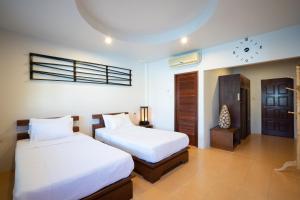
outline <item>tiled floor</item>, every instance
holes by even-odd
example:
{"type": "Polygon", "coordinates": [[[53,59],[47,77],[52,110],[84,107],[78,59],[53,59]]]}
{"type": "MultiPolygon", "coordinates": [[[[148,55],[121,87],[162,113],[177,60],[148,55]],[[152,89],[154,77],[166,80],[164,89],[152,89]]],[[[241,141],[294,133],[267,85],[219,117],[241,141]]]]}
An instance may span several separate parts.
{"type": "Polygon", "coordinates": [[[4,173],[0,173],[0,199],[3,200],[12,199],[12,193],[13,181],[13,177],[12,173],[6,172],[8,173],[6,173],[2,172],[4,173]]]}
{"type": "Polygon", "coordinates": [[[254,200],[266,199],[275,200],[284,200],[295,199],[300,200],[300,172],[292,168],[285,172],[275,172],[274,169],[280,167],[286,160],[295,160],[295,140],[275,137],[255,135],[253,134],[238,147],[234,152],[230,152],[211,148],[212,149],[199,150],[195,148],[190,148],[190,161],[186,164],[182,165],[161,178],[157,183],[152,184],[139,177],[134,178],[134,199],[162,199],[167,200],[171,199],[175,200],[184,199],[220,199],[224,200],[228,199],[232,200],[241,199],[245,200],[249,199],[254,200]]]}
{"type": "MultiPolygon", "coordinates": [[[[208,200],[212,199],[233,200],[238,199],[245,200],[249,199],[254,200],[266,199],[275,200],[279,200],[300,199],[300,172],[292,168],[284,172],[275,172],[273,169],[281,166],[284,161],[295,159],[295,140],[268,136],[252,135],[247,139],[234,152],[230,152],[211,148],[209,149],[201,150],[194,148],[190,148],[190,159],[188,163],[180,166],[170,172],[161,178],[157,183],[153,184],[146,181],[138,175],[133,179],[134,195],[134,199],[151,199],[155,200],[162,199],[166,200],[193,199],[204,199],[208,200]]],[[[11,174],[2,174],[0,180],[0,199],[9,199],[11,192],[11,174]]]]}

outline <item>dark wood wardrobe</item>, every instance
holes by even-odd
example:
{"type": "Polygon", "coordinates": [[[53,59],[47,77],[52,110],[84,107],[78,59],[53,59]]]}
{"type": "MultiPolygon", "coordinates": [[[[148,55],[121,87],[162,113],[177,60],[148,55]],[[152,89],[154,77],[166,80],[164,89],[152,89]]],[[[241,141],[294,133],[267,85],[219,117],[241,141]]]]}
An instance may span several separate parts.
{"type": "Polygon", "coordinates": [[[244,139],[251,133],[250,126],[250,80],[240,74],[234,74],[232,75],[219,76],[219,111],[223,104],[227,105],[230,113],[231,121],[231,127],[239,129],[239,139],[244,139]]]}

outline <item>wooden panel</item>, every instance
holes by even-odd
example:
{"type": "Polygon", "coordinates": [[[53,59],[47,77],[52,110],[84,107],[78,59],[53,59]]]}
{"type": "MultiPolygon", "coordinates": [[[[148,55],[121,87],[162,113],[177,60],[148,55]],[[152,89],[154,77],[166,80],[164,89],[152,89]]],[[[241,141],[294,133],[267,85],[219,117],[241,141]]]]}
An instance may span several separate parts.
{"type": "Polygon", "coordinates": [[[284,84],[279,84],[278,87],[278,93],[281,94],[288,94],[288,90],[286,89],[286,85],[284,84]]]}
{"type": "Polygon", "coordinates": [[[275,94],[275,89],[273,85],[269,85],[267,86],[266,87],[266,93],[269,94],[275,94]]]}
{"type": "Polygon", "coordinates": [[[283,97],[278,97],[278,106],[285,107],[289,106],[288,105],[288,96],[281,96],[283,97]]]}
{"type": "Polygon", "coordinates": [[[73,126],[73,132],[79,132],[80,128],[77,126],[73,126]]]}
{"type": "Polygon", "coordinates": [[[262,104],[262,134],[278,136],[285,137],[294,137],[294,122],[293,115],[288,114],[288,111],[293,111],[294,109],[293,97],[293,93],[287,90],[286,87],[293,88],[293,79],[289,78],[280,78],[278,79],[270,79],[261,81],[262,98],[261,100],[262,104]],[[269,88],[273,88],[271,93],[269,88]]]}
{"type": "Polygon", "coordinates": [[[271,96],[272,97],[267,97],[266,100],[266,105],[269,106],[274,106],[275,104],[275,98],[271,96]]]}
{"type": "Polygon", "coordinates": [[[29,120],[17,120],[17,126],[28,126],[29,124],[29,120]]]}
{"type": "Polygon", "coordinates": [[[195,72],[180,74],[175,75],[175,131],[179,131],[188,135],[190,141],[190,145],[198,146],[198,74],[199,73],[195,72]]]}

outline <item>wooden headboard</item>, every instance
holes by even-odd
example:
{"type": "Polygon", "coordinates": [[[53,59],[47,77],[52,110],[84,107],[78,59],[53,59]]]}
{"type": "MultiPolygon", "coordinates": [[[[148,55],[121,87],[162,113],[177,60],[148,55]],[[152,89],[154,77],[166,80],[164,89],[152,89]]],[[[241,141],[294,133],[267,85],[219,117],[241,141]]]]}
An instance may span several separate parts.
{"type": "MultiPolygon", "coordinates": [[[[17,129],[21,127],[28,127],[29,125],[30,120],[29,119],[26,119],[22,120],[17,120],[16,127],[17,125],[17,129]]],[[[17,133],[17,140],[28,139],[29,139],[29,135],[28,132],[20,132],[22,133],[17,133]]],[[[73,132],[79,132],[79,126],[73,126],[73,132]]],[[[79,121],[79,116],[72,116],[74,122],[77,121],[79,121]]],[[[58,117],[54,117],[52,118],[56,118],[58,117]]]]}
{"type": "MultiPolygon", "coordinates": [[[[95,138],[95,130],[99,128],[104,128],[105,126],[104,120],[102,115],[104,114],[93,114],[92,117],[92,119],[97,119],[100,121],[97,123],[92,125],[93,138],[95,138]]],[[[121,112],[117,113],[108,113],[103,115],[115,115],[123,113],[128,114],[128,112],[121,112]]]]}

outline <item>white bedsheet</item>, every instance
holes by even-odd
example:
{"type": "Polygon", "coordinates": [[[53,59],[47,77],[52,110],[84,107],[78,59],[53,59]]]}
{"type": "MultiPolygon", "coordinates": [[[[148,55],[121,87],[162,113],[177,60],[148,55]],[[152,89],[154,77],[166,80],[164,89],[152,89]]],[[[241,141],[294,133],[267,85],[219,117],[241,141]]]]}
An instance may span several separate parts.
{"type": "Polygon", "coordinates": [[[120,150],[102,143],[82,134],[77,134],[66,138],[48,141],[34,142],[27,140],[21,140],[17,142],[16,151],[16,163],[14,193],[14,199],[47,200],[58,200],[79,199],[89,195],[104,187],[109,185],[123,178],[128,177],[134,168],[134,164],[131,155],[120,150]]]}
{"type": "Polygon", "coordinates": [[[189,142],[188,136],[182,133],[146,128],[138,126],[124,126],[111,130],[112,129],[102,128],[96,129],[96,139],[123,150],[143,160],[153,163],[159,162],[160,160],[164,159],[188,146],[189,142]]]}

